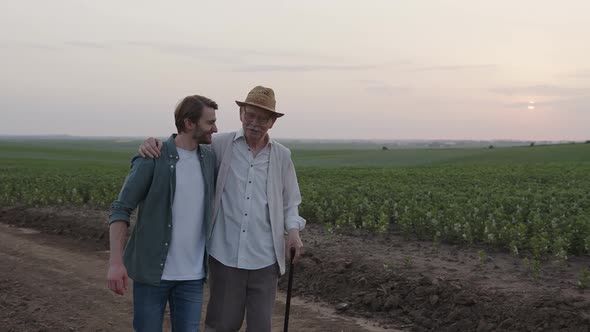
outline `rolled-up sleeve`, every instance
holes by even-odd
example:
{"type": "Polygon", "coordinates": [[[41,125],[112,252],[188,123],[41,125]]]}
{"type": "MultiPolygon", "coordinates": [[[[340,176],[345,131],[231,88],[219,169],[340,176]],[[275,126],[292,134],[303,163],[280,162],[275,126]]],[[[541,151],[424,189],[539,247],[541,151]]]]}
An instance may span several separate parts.
{"type": "Polygon", "coordinates": [[[303,230],[306,224],[306,220],[299,215],[298,208],[302,201],[297,179],[294,165],[289,155],[287,159],[285,172],[283,172],[283,200],[285,224],[285,231],[293,229],[303,230]]]}
{"type": "Polygon", "coordinates": [[[154,170],[155,160],[141,157],[136,155],[132,160],[130,170],[119,193],[117,200],[112,203],[109,218],[109,225],[114,222],[123,221],[129,225],[130,216],[139,203],[144,199],[149,189],[152,179],[154,170]]]}

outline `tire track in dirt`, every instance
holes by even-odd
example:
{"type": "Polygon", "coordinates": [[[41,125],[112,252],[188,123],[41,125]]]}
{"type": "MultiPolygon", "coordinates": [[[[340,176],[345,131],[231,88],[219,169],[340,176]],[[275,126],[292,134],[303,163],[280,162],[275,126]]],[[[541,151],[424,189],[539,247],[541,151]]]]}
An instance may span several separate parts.
{"type": "MultiPolygon", "coordinates": [[[[122,297],[113,294],[105,288],[105,277],[108,253],[81,248],[76,241],[65,238],[0,224],[0,328],[5,331],[130,331],[132,313],[131,292],[122,297]]],[[[297,299],[293,299],[291,312],[290,331],[357,331],[361,332],[394,331],[373,327],[370,323],[350,318],[343,318],[333,313],[331,309],[297,299]]],[[[279,294],[273,321],[273,331],[283,330],[284,294],[279,294]]]]}
{"type": "Polygon", "coordinates": [[[2,310],[2,326],[9,331],[35,331],[39,330],[52,331],[123,331],[131,329],[129,318],[131,314],[130,301],[128,297],[117,297],[109,293],[104,287],[104,260],[91,252],[77,252],[37,243],[33,239],[43,235],[27,234],[18,234],[20,230],[2,225],[0,229],[0,268],[1,290],[0,305],[14,309],[9,312],[2,310]]]}

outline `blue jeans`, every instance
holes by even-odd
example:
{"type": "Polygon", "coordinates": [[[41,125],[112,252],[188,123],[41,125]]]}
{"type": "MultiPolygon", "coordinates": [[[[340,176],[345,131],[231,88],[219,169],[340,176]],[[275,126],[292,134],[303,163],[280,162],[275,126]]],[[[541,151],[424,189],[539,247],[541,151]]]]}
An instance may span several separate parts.
{"type": "Polygon", "coordinates": [[[171,327],[173,332],[198,331],[201,317],[201,312],[203,300],[203,284],[204,278],[199,280],[177,281],[172,281],[162,280],[159,286],[154,286],[147,284],[134,281],[133,286],[134,311],[133,322],[134,330],[140,332],[158,332],[162,331],[163,318],[167,302],[169,302],[171,327]]]}

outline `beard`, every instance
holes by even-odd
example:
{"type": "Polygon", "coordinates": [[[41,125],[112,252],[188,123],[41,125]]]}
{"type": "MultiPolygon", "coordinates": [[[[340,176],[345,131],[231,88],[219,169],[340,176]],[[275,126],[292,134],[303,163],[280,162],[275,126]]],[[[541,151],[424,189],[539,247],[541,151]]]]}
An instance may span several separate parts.
{"type": "Polygon", "coordinates": [[[261,136],[266,133],[261,129],[263,128],[252,126],[246,126],[244,131],[247,131],[256,136],[261,136]]]}
{"type": "Polygon", "coordinates": [[[191,135],[192,139],[196,141],[197,143],[202,144],[211,144],[211,134],[208,132],[206,132],[201,129],[197,127],[193,131],[191,135]]]}

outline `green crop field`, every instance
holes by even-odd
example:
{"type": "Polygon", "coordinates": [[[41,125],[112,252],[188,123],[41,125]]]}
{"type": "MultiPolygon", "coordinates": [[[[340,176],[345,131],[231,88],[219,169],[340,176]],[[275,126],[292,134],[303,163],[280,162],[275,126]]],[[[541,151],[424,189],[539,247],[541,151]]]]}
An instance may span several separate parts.
{"type": "MultiPolygon", "coordinates": [[[[345,232],[356,229],[383,233],[391,231],[437,243],[482,244],[517,252],[526,251],[537,257],[552,255],[564,258],[568,255],[590,254],[590,144],[566,144],[528,147],[438,149],[344,150],[307,149],[299,145],[293,152],[303,198],[301,213],[310,222],[324,224],[334,232],[345,232]]],[[[119,141],[106,139],[50,140],[14,140],[0,140],[0,201],[4,205],[22,204],[35,205],[83,205],[107,209],[115,198],[128,170],[130,160],[140,141],[119,141]]]]}

